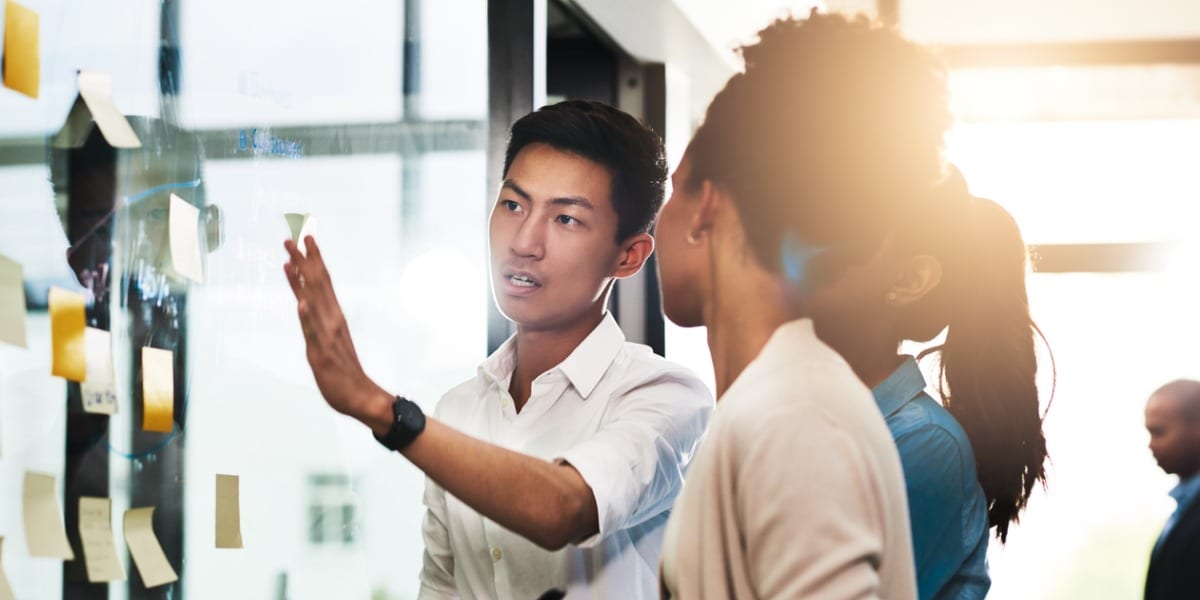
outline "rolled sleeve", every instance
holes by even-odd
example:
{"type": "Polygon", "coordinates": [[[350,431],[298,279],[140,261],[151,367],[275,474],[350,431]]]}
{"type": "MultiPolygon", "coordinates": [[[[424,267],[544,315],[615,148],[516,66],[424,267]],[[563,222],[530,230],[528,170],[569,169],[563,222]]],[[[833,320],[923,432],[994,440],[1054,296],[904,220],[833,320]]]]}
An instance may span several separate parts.
{"type": "Polygon", "coordinates": [[[596,434],[564,452],[556,461],[568,463],[578,471],[592,491],[597,506],[599,533],[574,544],[580,547],[593,546],[609,534],[641,523],[669,508],[680,491],[687,466],[703,433],[713,406],[712,396],[705,386],[689,374],[666,374],[623,394],[612,402],[604,423],[596,434]]]}

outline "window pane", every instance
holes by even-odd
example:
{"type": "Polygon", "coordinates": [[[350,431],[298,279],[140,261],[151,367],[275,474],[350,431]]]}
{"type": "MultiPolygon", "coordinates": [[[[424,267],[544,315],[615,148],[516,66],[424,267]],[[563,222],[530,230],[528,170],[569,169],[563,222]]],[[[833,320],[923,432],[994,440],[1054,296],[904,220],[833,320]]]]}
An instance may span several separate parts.
{"type": "Polygon", "coordinates": [[[392,121],[402,116],[402,65],[403,3],[354,0],[332,3],[289,3],[285,9],[277,2],[266,0],[208,0],[180,3],[181,91],[179,101],[183,122],[193,128],[208,128],[252,124],[259,126],[269,125],[392,121]]]}
{"type": "Polygon", "coordinates": [[[899,2],[901,26],[907,34],[923,42],[948,43],[1027,42],[1179,38],[1200,36],[1200,5],[1190,0],[1145,0],[1138,2],[1096,2],[1089,0],[1061,0],[1054,2],[1035,0],[1009,0],[1005,2],[991,2],[987,0],[905,0],[899,2]]]}
{"type": "Polygon", "coordinates": [[[1045,423],[1051,461],[1047,491],[1038,489],[1019,525],[1011,530],[1007,548],[994,543],[989,554],[994,584],[992,598],[1140,598],[1151,547],[1175,503],[1166,495],[1175,480],[1161,472],[1149,452],[1143,422],[1144,401],[1158,386],[1177,378],[1200,378],[1200,351],[1194,342],[1200,334],[1200,321],[1194,318],[1197,287],[1190,272],[1149,274],[1038,274],[1031,279],[1030,294],[1034,315],[1045,332],[1057,362],[1058,387],[1045,423]]]}
{"type": "Polygon", "coordinates": [[[960,167],[975,194],[995,199],[1013,213],[1028,243],[1091,243],[1183,240],[1193,235],[1195,222],[1200,216],[1200,174],[1194,166],[1200,163],[1200,120],[1153,121],[985,123],[959,125],[948,137],[949,158],[960,167]]]}
{"type": "MultiPolygon", "coordinates": [[[[159,115],[158,80],[158,61],[160,8],[157,0],[120,0],[113,2],[24,2],[39,13],[40,71],[39,99],[34,100],[4,88],[0,96],[0,137],[39,136],[58,131],[77,94],[76,71],[81,68],[104,71],[112,75],[113,97],[116,106],[127,114],[154,116],[159,115]]],[[[5,8],[0,2],[0,19],[5,8]]]]}

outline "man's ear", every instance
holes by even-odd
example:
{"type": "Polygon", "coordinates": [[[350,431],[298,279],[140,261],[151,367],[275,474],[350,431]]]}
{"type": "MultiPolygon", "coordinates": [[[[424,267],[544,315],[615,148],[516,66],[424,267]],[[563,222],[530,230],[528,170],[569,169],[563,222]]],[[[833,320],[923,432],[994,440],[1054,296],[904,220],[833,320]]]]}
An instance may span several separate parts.
{"type": "Polygon", "coordinates": [[[888,289],[887,302],[893,306],[904,306],[918,301],[930,294],[940,283],[942,275],[942,266],[940,261],[935,257],[928,255],[918,255],[909,259],[900,265],[900,271],[888,289]]]}
{"type": "Polygon", "coordinates": [[[655,244],[653,237],[647,233],[639,233],[628,238],[621,243],[621,252],[619,256],[619,261],[612,276],[619,279],[631,277],[640,271],[653,252],[655,244]]]}

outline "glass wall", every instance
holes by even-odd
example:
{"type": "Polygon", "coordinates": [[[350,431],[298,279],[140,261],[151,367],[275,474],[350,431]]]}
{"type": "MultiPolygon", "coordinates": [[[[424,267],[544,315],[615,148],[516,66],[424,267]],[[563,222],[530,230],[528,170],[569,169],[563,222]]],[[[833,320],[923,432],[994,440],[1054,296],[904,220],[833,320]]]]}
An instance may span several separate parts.
{"type": "Polygon", "coordinates": [[[486,3],[458,0],[283,5],[274,1],[162,2],[124,0],[116,6],[46,1],[25,2],[42,17],[42,86],[37,101],[0,89],[0,254],[23,264],[29,313],[27,350],[0,344],[0,536],[4,537],[3,565],[19,598],[195,598],[415,598],[421,561],[422,473],[376,444],[364,427],[326,408],[308,369],[294,302],[282,271],[288,227],[283,213],[311,213],[365,368],[379,383],[432,409],[443,390],[472,375],[487,349],[485,267],[487,91],[486,3]],[[113,526],[128,581],[91,585],[74,562],[28,556],[22,519],[22,479],[27,469],[55,475],[70,532],[77,497],[103,495],[113,499],[113,526]],[[76,385],[51,376],[46,290],[52,285],[76,290],[88,297],[88,325],[111,330],[120,408],[112,417],[83,413],[76,385]],[[107,150],[96,133],[74,154],[48,148],[75,98],[75,70],[102,69],[113,77],[113,100],[142,140],[141,150],[107,150]],[[180,581],[146,591],[125,550],[120,518],[127,507],[157,505],[153,527],[180,581]],[[176,407],[171,433],[141,431],[141,353],[143,345],[169,349],[175,356],[176,407]],[[204,282],[187,282],[170,271],[162,229],[171,192],[200,209],[204,282]],[[215,549],[215,478],[218,473],[239,475],[243,549],[215,549]],[[111,156],[111,187],[79,183],[82,156],[111,156]],[[106,210],[78,213],[84,197],[99,200],[106,210]]]}

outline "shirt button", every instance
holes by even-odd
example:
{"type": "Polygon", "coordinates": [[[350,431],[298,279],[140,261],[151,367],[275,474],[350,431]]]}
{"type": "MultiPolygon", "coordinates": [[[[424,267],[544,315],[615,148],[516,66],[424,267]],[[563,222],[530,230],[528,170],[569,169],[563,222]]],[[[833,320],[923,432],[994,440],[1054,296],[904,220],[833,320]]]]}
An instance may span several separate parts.
{"type": "Polygon", "coordinates": [[[494,547],[491,551],[492,558],[496,561],[500,561],[502,558],[502,552],[500,548],[494,547]]]}

